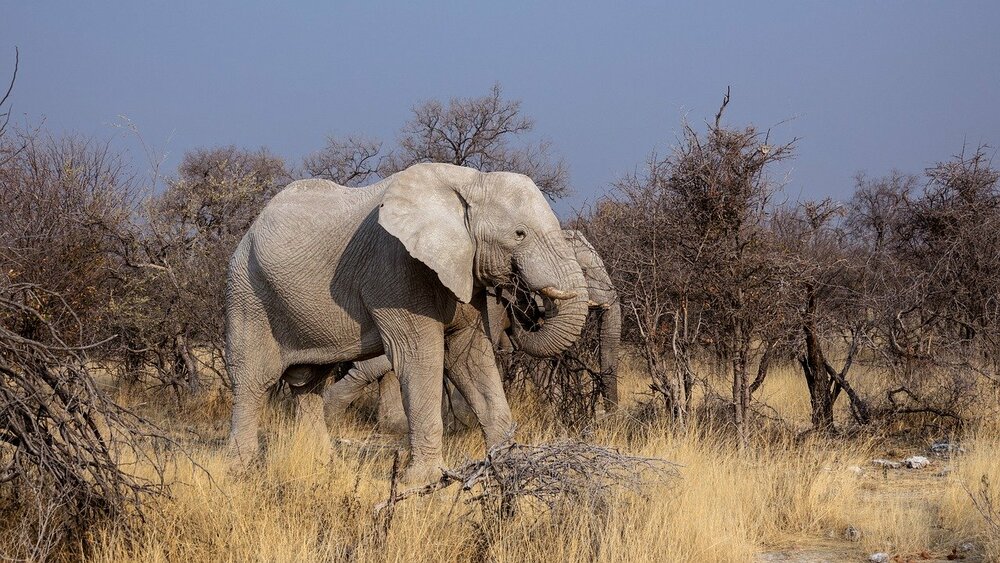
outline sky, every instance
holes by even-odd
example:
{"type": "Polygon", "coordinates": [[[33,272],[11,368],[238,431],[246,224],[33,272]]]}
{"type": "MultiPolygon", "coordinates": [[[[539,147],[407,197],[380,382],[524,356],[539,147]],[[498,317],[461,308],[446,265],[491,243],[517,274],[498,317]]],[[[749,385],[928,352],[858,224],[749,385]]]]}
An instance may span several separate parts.
{"type": "Polygon", "coordinates": [[[175,2],[5,2],[0,5],[0,77],[9,78],[17,45],[21,64],[12,98],[14,119],[21,124],[43,124],[50,132],[110,137],[141,162],[149,162],[136,136],[117,126],[125,115],[167,170],[174,168],[185,150],[229,144],[250,148],[265,146],[292,162],[322,147],[327,135],[363,134],[391,142],[414,105],[424,100],[486,95],[495,81],[535,120],[535,130],[568,165],[575,195],[554,205],[563,217],[602,196],[616,178],[639,167],[651,151],[665,152],[677,139],[683,118],[699,125],[712,118],[728,85],[733,90],[726,123],[771,128],[775,141],[798,139],[795,159],[779,172],[788,198],[850,198],[856,172],[879,175],[894,169],[915,173],[970,146],[1000,142],[1000,2],[926,1],[592,2],[507,2],[241,1],[175,2]]]}

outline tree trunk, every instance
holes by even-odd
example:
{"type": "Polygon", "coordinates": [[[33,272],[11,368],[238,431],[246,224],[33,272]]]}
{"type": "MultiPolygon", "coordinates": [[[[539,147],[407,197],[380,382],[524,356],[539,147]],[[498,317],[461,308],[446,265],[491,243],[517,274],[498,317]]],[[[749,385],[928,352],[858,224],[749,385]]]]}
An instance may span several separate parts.
{"type": "Polygon", "coordinates": [[[826,369],[826,361],[817,334],[815,323],[815,300],[810,286],[803,327],[806,349],[806,353],[800,360],[810,394],[811,411],[811,420],[814,430],[825,433],[833,431],[834,427],[833,407],[838,390],[834,389],[835,384],[826,369]]]}
{"type": "Polygon", "coordinates": [[[180,366],[183,366],[184,378],[188,392],[196,395],[200,390],[200,382],[199,371],[197,365],[197,361],[189,347],[186,338],[182,333],[178,333],[175,338],[175,351],[174,355],[175,369],[175,373],[180,374],[181,372],[180,366]]]}
{"type": "Polygon", "coordinates": [[[744,340],[749,337],[744,332],[743,327],[737,322],[734,332],[734,347],[735,351],[732,361],[733,378],[732,393],[734,416],[734,423],[737,429],[738,445],[741,451],[746,451],[749,446],[748,415],[750,399],[748,375],[747,371],[749,354],[748,350],[749,344],[744,344],[744,340]]]}

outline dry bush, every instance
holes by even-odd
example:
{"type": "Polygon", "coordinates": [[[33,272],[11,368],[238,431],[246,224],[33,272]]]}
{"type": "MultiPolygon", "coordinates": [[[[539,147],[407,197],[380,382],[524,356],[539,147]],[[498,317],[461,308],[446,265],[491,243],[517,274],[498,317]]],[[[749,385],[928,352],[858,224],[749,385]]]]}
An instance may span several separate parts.
{"type": "Polygon", "coordinates": [[[606,397],[601,370],[601,338],[599,320],[600,311],[591,311],[580,337],[570,348],[555,357],[547,358],[537,358],[518,350],[498,350],[496,354],[505,382],[505,388],[511,391],[530,391],[555,406],[561,422],[570,427],[582,427],[593,422],[602,403],[602,397],[606,397]]]}
{"type": "Polygon", "coordinates": [[[712,355],[732,379],[733,418],[741,444],[747,444],[746,420],[752,393],[766,377],[774,347],[784,340],[794,322],[794,302],[787,294],[792,290],[790,263],[781,253],[768,227],[771,199],[776,187],[769,174],[775,163],[790,157],[793,142],[772,146],[768,132],[722,126],[721,119],[729,98],[728,92],[719,113],[703,135],[685,123],[682,136],[672,154],[662,158],[651,154],[644,171],[627,175],[616,182],[611,196],[578,222],[608,266],[622,299],[628,337],[637,344],[647,364],[654,391],[661,394],[673,419],[683,426],[689,417],[695,375],[694,362],[712,355]]]}
{"type": "MultiPolygon", "coordinates": [[[[128,227],[136,198],[136,188],[123,158],[95,140],[76,137],[55,138],[40,132],[21,130],[0,139],[0,145],[10,155],[0,167],[0,233],[0,273],[8,283],[42,286],[51,293],[37,295],[34,305],[64,338],[72,342],[101,340],[113,334],[111,303],[122,287],[124,273],[112,253],[116,242],[107,232],[128,227]],[[71,309],[76,317],[66,314],[71,309]],[[70,309],[63,306],[64,298],[70,309]]],[[[20,335],[43,341],[50,337],[45,326],[33,315],[7,309],[2,321],[20,335]]]]}
{"type": "MultiPolygon", "coordinates": [[[[973,427],[967,428],[959,443],[963,450],[954,454],[951,462],[953,470],[948,475],[949,487],[943,499],[941,513],[942,525],[954,534],[959,545],[971,543],[982,547],[985,559],[992,561],[1000,558],[1000,501],[994,488],[996,483],[1000,482],[1000,466],[995,462],[1000,454],[1000,419],[995,412],[991,417],[978,420],[973,427]]],[[[988,399],[992,402],[1000,401],[1000,397],[995,390],[988,399]]]]}
{"type": "Polygon", "coordinates": [[[863,425],[871,421],[871,409],[868,401],[855,388],[850,379],[852,366],[871,341],[874,330],[873,318],[868,313],[868,287],[871,283],[870,269],[865,266],[865,246],[854,239],[840,221],[846,213],[844,208],[828,199],[818,202],[807,202],[793,208],[787,207],[778,211],[771,221],[771,226],[786,257],[793,263],[789,280],[799,290],[790,294],[798,300],[800,314],[797,320],[798,332],[791,350],[796,353],[809,392],[812,428],[821,432],[834,431],[834,407],[842,393],[846,396],[854,422],[863,425]]]}
{"type": "Polygon", "coordinates": [[[985,539],[988,543],[988,547],[995,551],[1000,547],[1000,500],[988,476],[984,475],[980,480],[977,489],[968,492],[973,504],[982,517],[986,525],[985,539]]]}
{"type": "Polygon", "coordinates": [[[240,239],[266,203],[289,179],[283,161],[264,149],[249,151],[230,146],[192,151],[184,156],[176,177],[167,181],[166,189],[146,203],[138,220],[117,232],[116,256],[128,267],[126,291],[117,299],[112,327],[121,335],[121,345],[117,351],[124,376],[135,379],[147,375],[174,390],[179,400],[184,392],[197,393],[206,385],[202,373],[213,373],[221,385],[229,385],[222,368],[224,321],[222,313],[228,262],[240,239]]]}
{"type": "Polygon", "coordinates": [[[141,522],[151,496],[164,492],[157,474],[141,477],[135,473],[136,466],[160,467],[153,455],[162,435],[143,419],[116,404],[96,383],[81,348],[63,339],[56,324],[50,321],[56,303],[61,303],[66,317],[75,318],[67,302],[56,294],[28,284],[12,284],[0,278],[0,317],[33,317],[35,331],[44,332],[44,342],[13,330],[5,323],[0,326],[0,494],[8,516],[0,527],[0,545],[4,557],[43,560],[73,545],[87,544],[87,534],[94,525],[119,524],[127,528],[129,522],[141,522]],[[46,304],[45,314],[37,305],[46,304]]]}
{"type": "Polygon", "coordinates": [[[976,416],[977,396],[1000,383],[997,376],[1000,338],[997,299],[1000,288],[1000,172],[993,168],[983,146],[969,154],[963,153],[926,171],[926,184],[920,189],[916,178],[898,174],[876,179],[861,178],[847,219],[856,236],[859,253],[865,258],[861,301],[873,327],[867,342],[873,353],[872,362],[893,376],[876,405],[880,416],[915,415],[937,416],[939,424],[964,423],[976,416]]]}
{"type": "MultiPolygon", "coordinates": [[[[457,484],[461,492],[469,493],[468,502],[480,504],[484,512],[509,517],[513,516],[522,504],[527,503],[529,508],[562,509],[568,502],[571,509],[580,506],[605,505],[611,495],[620,489],[642,495],[649,485],[662,483],[675,474],[672,464],[660,459],[635,457],[578,439],[568,439],[551,443],[532,445],[520,444],[509,440],[491,447],[483,459],[471,461],[452,469],[445,470],[440,480],[426,486],[390,494],[389,499],[375,507],[376,514],[384,510],[392,511],[396,503],[411,497],[433,494],[457,484]]],[[[392,480],[398,475],[399,455],[394,460],[392,480]]]]}

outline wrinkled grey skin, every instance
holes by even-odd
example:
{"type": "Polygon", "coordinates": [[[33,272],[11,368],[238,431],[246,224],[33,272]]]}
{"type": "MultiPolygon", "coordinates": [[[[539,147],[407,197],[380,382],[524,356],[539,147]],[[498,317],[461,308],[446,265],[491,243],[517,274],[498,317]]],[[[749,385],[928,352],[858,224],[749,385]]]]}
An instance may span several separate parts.
{"type": "Polygon", "coordinates": [[[323,418],[322,393],[331,364],[367,359],[386,354],[398,378],[409,427],[410,461],[403,477],[408,483],[438,478],[442,464],[442,373],[447,364],[452,379],[477,416],[488,446],[500,441],[513,425],[493,354],[484,288],[518,281],[530,289],[562,300],[553,322],[547,322],[537,338],[554,350],[564,349],[579,337],[587,310],[583,274],[551,208],[533,182],[523,175],[503,172],[486,173],[447,164],[418,164],[368,187],[347,188],[325,180],[299,180],[288,185],[267,204],[240,243],[230,263],[226,299],[227,333],[227,365],[233,385],[234,403],[228,450],[243,465],[257,456],[259,417],[266,389],[283,377],[296,395],[299,424],[328,438],[323,418]]]}
{"type": "MultiPolygon", "coordinates": [[[[603,262],[583,235],[579,231],[567,230],[563,234],[571,244],[586,281],[588,305],[600,317],[601,377],[606,411],[614,409],[618,402],[617,379],[617,356],[621,330],[621,312],[618,296],[603,262]]],[[[326,389],[325,394],[327,420],[334,421],[343,416],[350,405],[360,397],[369,384],[379,381],[379,396],[378,419],[380,428],[389,433],[406,434],[407,428],[397,379],[387,358],[381,357],[355,363],[344,377],[326,389]]],[[[503,350],[524,348],[523,343],[533,335],[513,322],[504,304],[500,300],[492,299],[487,302],[489,318],[500,322],[503,330],[493,329],[494,345],[503,350]],[[509,340],[506,330],[513,331],[509,340]]],[[[446,418],[450,413],[456,425],[469,426],[474,419],[468,404],[454,386],[446,386],[442,408],[446,418]]],[[[528,345],[525,351],[538,357],[549,356],[528,345]]]]}
{"type": "MultiPolygon", "coordinates": [[[[334,425],[344,417],[349,406],[360,397],[368,385],[377,382],[379,386],[379,396],[377,416],[379,429],[390,434],[407,435],[408,425],[402,403],[399,382],[386,356],[379,357],[355,363],[344,377],[326,388],[325,397],[327,420],[334,425]]],[[[474,427],[477,423],[475,414],[463,396],[457,391],[446,369],[446,378],[441,406],[445,427],[450,429],[474,427]]]]}

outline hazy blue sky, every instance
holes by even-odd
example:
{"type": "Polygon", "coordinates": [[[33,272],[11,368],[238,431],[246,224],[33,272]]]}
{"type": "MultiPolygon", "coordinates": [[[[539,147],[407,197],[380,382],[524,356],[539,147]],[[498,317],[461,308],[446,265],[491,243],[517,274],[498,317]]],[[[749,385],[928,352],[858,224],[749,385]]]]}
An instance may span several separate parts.
{"type": "Polygon", "coordinates": [[[848,196],[857,170],[879,175],[894,167],[916,172],[959,151],[964,143],[1000,142],[1000,2],[692,2],[685,5],[660,3],[508,2],[296,2],[145,2],[21,2],[4,2],[0,11],[0,76],[9,76],[15,44],[21,48],[21,70],[12,102],[19,121],[44,122],[52,130],[111,136],[118,115],[126,115],[139,126],[147,142],[168,153],[171,168],[186,149],[223,144],[266,146],[293,161],[322,146],[326,134],[363,133],[391,140],[414,104],[424,99],[485,94],[495,80],[536,119],[536,128],[568,162],[577,196],[557,207],[563,212],[601,194],[615,177],[641,163],[652,148],[664,149],[675,139],[682,116],[701,122],[713,115],[728,84],[734,89],[728,121],[770,126],[794,117],[774,130],[778,140],[802,137],[789,172],[790,197],[848,196]]]}

